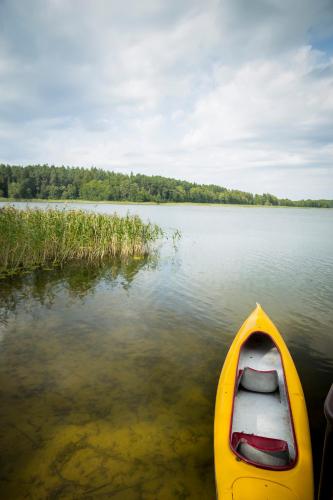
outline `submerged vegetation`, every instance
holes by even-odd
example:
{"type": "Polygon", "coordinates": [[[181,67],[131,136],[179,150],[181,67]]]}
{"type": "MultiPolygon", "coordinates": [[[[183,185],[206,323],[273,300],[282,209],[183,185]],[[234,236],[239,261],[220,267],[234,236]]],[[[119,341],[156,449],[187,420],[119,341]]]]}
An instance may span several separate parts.
{"type": "Polygon", "coordinates": [[[233,190],[213,184],[208,185],[198,184],[160,176],[150,176],[138,174],[132,174],[128,175],[95,168],[87,169],[81,168],[59,167],[44,165],[35,165],[23,167],[0,164],[0,197],[14,199],[75,199],[99,201],[113,201],[154,202],[158,203],[171,202],[213,203],[226,204],[261,205],[313,207],[333,207],[333,200],[303,200],[293,201],[285,198],[280,199],[270,193],[254,194],[238,190],[233,190]]]}
{"type": "Polygon", "coordinates": [[[144,256],[149,253],[152,243],[164,235],[162,229],[155,224],[145,223],[137,216],[128,215],[124,217],[94,213],[90,213],[80,210],[33,209],[19,210],[9,205],[0,209],[0,277],[40,268],[46,268],[60,266],[66,262],[84,260],[89,263],[101,261],[106,258],[115,257],[124,258],[134,256],[144,256]]]}

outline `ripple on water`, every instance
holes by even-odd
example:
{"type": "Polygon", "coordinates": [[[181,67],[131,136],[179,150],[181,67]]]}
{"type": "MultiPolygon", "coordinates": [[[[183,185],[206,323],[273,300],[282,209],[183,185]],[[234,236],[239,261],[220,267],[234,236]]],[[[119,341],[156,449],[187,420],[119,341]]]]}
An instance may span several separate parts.
{"type": "MultiPolygon", "coordinates": [[[[333,352],[332,281],[332,212],[288,210],[192,207],[176,208],[137,207],[136,211],[163,225],[180,228],[184,236],[176,252],[165,246],[153,261],[111,262],[102,267],[70,266],[52,273],[39,272],[3,283],[0,289],[0,408],[1,486],[2,498],[113,498],[126,499],[214,498],[213,443],[213,416],[217,381],[225,355],[235,333],[257,301],[261,302],[287,340],[301,377],[307,401],[314,444],[315,464],[319,463],[323,431],[322,402],[331,380],[333,352]]],[[[99,211],[111,210],[108,206],[98,206],[99,211]]]]}

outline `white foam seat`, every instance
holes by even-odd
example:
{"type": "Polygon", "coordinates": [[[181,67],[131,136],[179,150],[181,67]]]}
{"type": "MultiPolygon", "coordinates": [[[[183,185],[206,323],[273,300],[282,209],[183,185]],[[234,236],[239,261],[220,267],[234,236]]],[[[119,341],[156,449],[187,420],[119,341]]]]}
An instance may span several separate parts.
{"type": "Polygon", "coordinates": [[[275,392],[278,388],[278,375],[276,370],[262,371],[256,370],[249,367],[245,367],[240,374],[240,379],[239,383],[243,388],[253,392],[266,393],[270,393],[275,392]]]}

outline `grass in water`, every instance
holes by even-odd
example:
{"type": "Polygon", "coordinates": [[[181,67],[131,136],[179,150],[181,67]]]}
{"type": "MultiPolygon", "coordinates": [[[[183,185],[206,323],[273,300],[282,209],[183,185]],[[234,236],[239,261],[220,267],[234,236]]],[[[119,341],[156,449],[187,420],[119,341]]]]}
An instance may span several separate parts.
{"type": "Polygon", "coordinates": [[[40,268],[59,266],[69,261],[84,260],[90,263],[98,262],[107,257],[118,257],[143,256],[148,254],[152,243],[165,234],[158,225],[143,222],[138,215],[129,215],[122,217],[116,214],[108,215],[86,212],[82,210],[32,209],[20,210],[10,206],[0,208],[0,277],[40,268]]]}

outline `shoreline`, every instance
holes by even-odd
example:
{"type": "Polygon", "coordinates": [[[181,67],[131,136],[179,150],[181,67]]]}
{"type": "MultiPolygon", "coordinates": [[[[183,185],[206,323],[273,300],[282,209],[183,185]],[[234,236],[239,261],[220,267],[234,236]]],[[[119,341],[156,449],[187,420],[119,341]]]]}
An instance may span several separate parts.
{"type": "Polygon", "coordinates": [[[67,199],[40,199],[38,198],[24,199],[6,198],[0,197],[0,202],[5,203],[34,203],[65,204],[69,203],[73,204],[112,205],[130,205],[171,206],[202,206],[225,207],[259,208],[273,208],[304,209],[330,209],[333,207],[322,207],[300,206],[278,205],[259,205],[243,204],[211,203],[197,202],[199,203],[191,202],[151,202],[127,201],[122,200],[118,201],[112,200],[99,200],[67,199]]]}

